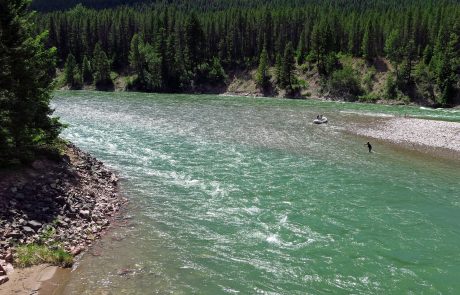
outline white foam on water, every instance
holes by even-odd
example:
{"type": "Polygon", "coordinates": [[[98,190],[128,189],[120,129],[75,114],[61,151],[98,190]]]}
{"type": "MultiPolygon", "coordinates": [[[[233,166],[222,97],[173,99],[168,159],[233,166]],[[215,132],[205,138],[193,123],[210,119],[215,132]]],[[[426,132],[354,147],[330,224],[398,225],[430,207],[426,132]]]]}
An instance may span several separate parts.
{"type": "MultiPolygon", "coordinates": [[[[134,192],[130,197],[141,205],[134,217],[133,235],[124,241],[124,250],[107,245],[107,253],[118,252],[120,258],[93,266],[94,270],[85,274],[89,281],[105,276],[102,264],[111,272],[120,262],[132,265],[137,261],[144,261],[152,276],[138,276],[125,280],[112,275],[114,295],[126,291],[145,293],[152,287],[152,278],[163,286],[159,293],[203,294],[228,292],[275,294],[301,294],[306,286],[318,290],[319,286],[334,292],[369,294],[382,293],[382,289],[390,287],[393,278],[406,280],[414,291],[423,291],[419,277],[412,277],[397,266],[393,274],[388,267],[393,262],[386,256],[374,257],[394,247],[408,245],[422,248],[437,238],[435,251],[429,252],[442,258],[433,262],[433,267],[445,271],[445,258],[440,251],[446,249],[457,249],[448,233],[455,233],[455,228],[443,221],[449,218],[440,215],[446,203],[446,189],[440,187],[441,196],[434,202],[426,202],[436,183],[426,185],[423,171],[412,177],[406,173],[397,179],[407,179],[408,188],[401,190],[388,186],[375,192],[365,192],[366,187],[379,186],[374,182],[366,184],[367,175],[356,171],[377,170],[379,179],[384,179],[405,167],[392,159],[385,162],[391,173],[380,169],[380,162],[363,161],[348,149],[354,145],[340,132],[339,121],[346,122],[357,116],[377,116],[373,113],[334,110],[329,117],[339,119],[324,128],[314,128],[309,120],[298,122],[299,108],[290,101],[279,101],[280,105],[256,106],[241,100],[236,107],[224,107],[217,101],[210,104],[205,100],[191,96],[179,102],[175,96],[156,103],[154,94],[145,99],[143,94],[131,94],[134,101],[113,102],[111,93],[101,104],[86,103],[83,119],[68,111],[78,109],[81,102],[68,101],[64,111],[77,124],[64,131],[65,136],[107,163],[113,164],[125,175],[127,191],[134,192]],[[410,206],[415,212],[401,211],[399,215],[385,213],[384,207],[393,208],[410,206]],[[433,220],[431,224],[416,223],[423,216],[433,220]],[[384,195],[385,189],[394,189],[396,198],[384,195]],[[338,274],[351,273],[346,276],[334,276],[338,274]]],[[[455,214],[460,202],[449,198],[446,212],[455,214]]],[[[405,267],[419,275],[422,265],[409,265],[405,267]]],[[[86,293],[93,295],[98,286],[89,286],[86,293]]],[[[71,285],[81,285],[84,272],[71,285]]],[[[430,114],[448,116],[443,109],[430,114]]],[[[312,110],[301,111],[303,118],[308,117],[312,110]]],[[[371,106],[370,110],[377,109],[384,113],[387,109],[371,106]]],[[[381,150],[386,155],[396,153],[381,150]]],[[[446,271],[458,270],[455,266],[446,271]]]]}
{"type": "Polygon", "coordinates": [[[286,215],[284,216],[280,219],[280,223],[284,225],[285,224],[287,223],[288,216],[286,215]]]}
{"type": "Polygon", "coordinates": [[[389,118],[394,117],[396,116],[392,114],[380,113],[369,112],[359,111],[347,111],[341,110],[340,113],[347,114],[365,116],[372,117],[376,117],[389,118]]]}
{"type": "Polygon", "coordinates": [[[262,210],[258,207],[252,206],[254,207],[247,208],[243,208],[243,210],[251,215],[255,215],[260,213],[261,211],[262,210]]]}
{"type": "Polygon", "coordinates": [[[268,243],[278,245],[278,246],[282,244],[281,240],[280,240],[278,235],[276,234],[271,234],[267,236],[266,240],[268,243]]]}
{"type": "Polygon", "coordinates": [[[223,286],[220,285],[220,286],[225,293],[236,294],[240,293],[240,291],[227,287],[223,286]]]}

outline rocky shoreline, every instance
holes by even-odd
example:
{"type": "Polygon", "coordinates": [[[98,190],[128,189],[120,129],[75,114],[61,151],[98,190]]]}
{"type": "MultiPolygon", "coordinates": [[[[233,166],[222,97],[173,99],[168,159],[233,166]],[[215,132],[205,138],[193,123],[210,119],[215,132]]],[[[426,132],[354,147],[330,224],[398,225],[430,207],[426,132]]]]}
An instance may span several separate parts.
{"type": "Polygon", "coordinates": [[[0,285],[8,280],[7,274],[12,271],[15,258],[14,245],[39,243],[53,247],[57,243],[65,250],[73,255],[77,255],[88,247],[101,236],[126,201],[118,189],[118,178],[98,160],[71,144],[67,144],[65,155],[59,161],[43,160],[37,160],[29,167],[11,171],[0,171],[0,285]]]}
{"type": "Polygon", "coordinates": [[[412,118],[392,117],[390,118],[380,118],[376,119],[370,124],[353,124],[347,127],[348,131],[359,135],[380,140],[388,141],[408,148],[424,151],[432,151],[438,154],[441,149],[444,153],[453,159],[460,160],[460,123],[454,122],[441,121],[412,118]]]}

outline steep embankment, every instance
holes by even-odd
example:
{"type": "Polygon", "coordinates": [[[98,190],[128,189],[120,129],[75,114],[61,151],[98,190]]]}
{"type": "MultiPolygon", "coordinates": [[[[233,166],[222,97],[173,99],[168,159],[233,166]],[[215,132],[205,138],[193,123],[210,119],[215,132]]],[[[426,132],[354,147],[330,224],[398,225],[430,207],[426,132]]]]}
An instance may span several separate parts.
{"type": "MultiPolygon", "coordinates": [[[[35,244],[53,251],[58,249],[62,249],[59,255],[63,255],[64,250],[75,256],[92,244],[110,224],[112,219],[126,200],[120,194],[117,186],[118,178],[99,161],[80,150],[72,144],[68,144],[64,155],[58,162],[45,159],[35,161],[30,167],[0,172],[0,276],[4,276],[6,271],[12,271],[12,264],[23,266],[38,263],[49,262],[47,258],[33,252],[33,248],[28,248],[31,252],[27,254],[17,254],[17,246],[35,244]],[[23,257],[28,255],[32,257],[23,257]]],[[[3,282],[7,280],[6,276],[2,278],[3,282]]]]}

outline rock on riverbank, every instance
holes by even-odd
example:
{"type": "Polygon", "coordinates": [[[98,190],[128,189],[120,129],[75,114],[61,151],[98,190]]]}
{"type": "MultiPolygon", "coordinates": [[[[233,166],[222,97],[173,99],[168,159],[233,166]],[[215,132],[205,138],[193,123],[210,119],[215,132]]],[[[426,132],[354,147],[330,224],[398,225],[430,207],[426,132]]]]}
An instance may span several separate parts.
{"type": "Polygon", "coordinates": [[[14,171],[0,172],[0,264],[5,268],[10,268],[14,258],[14,245],[41,242],[49,245],[58,242],[69,252],[76,255],[92,244],[110,224],[112,218],[126,201],[120,194],[117,187],[118,178],[99,161],[70,143],[65,154],[60,161],[41,160],[34,162],[31,167],[14,171]]]}

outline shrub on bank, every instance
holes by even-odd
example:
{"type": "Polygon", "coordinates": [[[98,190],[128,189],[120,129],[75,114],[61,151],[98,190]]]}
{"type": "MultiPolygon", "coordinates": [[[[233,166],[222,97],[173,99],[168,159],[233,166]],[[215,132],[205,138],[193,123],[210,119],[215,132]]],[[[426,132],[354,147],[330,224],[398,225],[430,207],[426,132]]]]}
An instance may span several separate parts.
{"type": "Polygon", "coordinates": [[[361,102],[374,103],[380,99],[380,96],[376,94],[369,93],[369,94],[362,95],[358,97],[358,100],[361,102]]]}
{"type": "Polygon", "coordinates": [[[342,97],[347,100],[356,100],[359,96],[363,94],[363,90],[362,90],[358,76],[351,66],[345,66],[341,69],[333,72],[326,85],[327,89],[332,96],[342,97]]]}
{"type": "Polygon", "coordinates": [[[58,246],[47,247],[46,245],[30,244],[28,245],[23,245],[16,247],[16,255],[15,264],[19,267],[23,268],[44,263],[47,263],[63,267],[68,267],[72,266],[73,262],[73,256],[58,246]]]}

